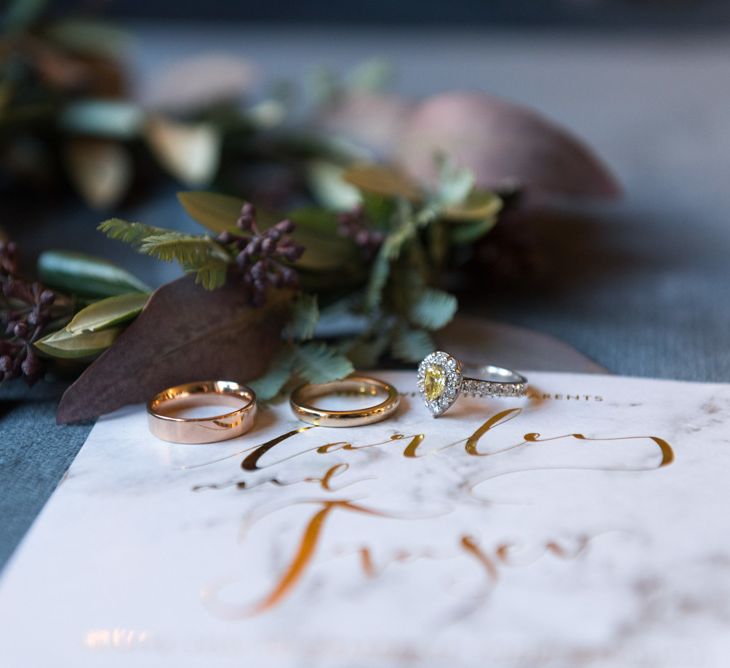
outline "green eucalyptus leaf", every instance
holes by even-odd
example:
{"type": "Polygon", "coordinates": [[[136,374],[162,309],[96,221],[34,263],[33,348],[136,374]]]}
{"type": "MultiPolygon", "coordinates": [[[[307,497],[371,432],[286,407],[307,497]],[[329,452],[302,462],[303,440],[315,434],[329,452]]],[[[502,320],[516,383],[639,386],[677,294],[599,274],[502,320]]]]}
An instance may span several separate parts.
{"type": "Polygon", "coordinates": [[[431,288],[427,288],[421,291],[417,299],[411,306],[409,316],[411,322],[427,330],[437,330],[449,323],[457,311],[458,303],[456,297],[443,291],[431,288]]]}
{"type": "Polygon", "coordinates": [[[226,231],[239,231],[235,224],[241,212],[241,208],[246,203],[243,199],[211,192],[197,191],[178,192],[177,197],[185,210],[191,218],[216,234],[226,231]]]}
{"type": "Polygon", "coordinates": [[[295,223],[296,228],[292,235],[293,239],[304,246],[305,252],[295,266],[306,270],[319,271],[335,270],[351,264],[357,262],[358,256],[357,248],[352,241],[338,234],[337,215],[333,212],[311,207],[306,207],[291,211],[287,217],[295,223]]]}
{"type": "Polygon", "coordinates": [[[393,198],[371,193],[363,193],[362,198],[362,205],[365,216],[371,221],[380,229],[387,229],[398,209],[397,203],[393,198]]]}
{"type": "Polygon", "coordinates": [[[495,218],[503,206],[503,202],[499,195],[491,191],[479,190],[473,190],[464,201],[457,205],[451,206],[444,210],[442,216],[447,219],[453,221],[481,221],[495,218]]]}
{"type": "Polygon", "coordinates": [[[293,372],[294,360],[294,356],[291,349],[287,347],[277,354],[265,374],[250,383],[250,385],[259,400],[265,401],[270,400],[277,396],[290,378],[293,372]]]}
{"type": "Polygon", "coordinates": [[[450,243],[457,244],[467,244],[472,243],[480,238],[492,229],[497,222],[496,218],[489,218],[487,219],[465,223],[449,224],[448,235],[450,243]]]}
{"type": "Polygon", "coordinates": [[[143,309],[151,294],[136,292],[106,298],[90,305],[79,311],[65,327],[66,331],[70,334],[78,334],[84,332],[95,332],[113,327],[136,317],[143,309]]]}
{"type": "Polygon", "coordinates": [[[425,357],[436,349],[435,345],[429,334],[425,331],[420,329],[413,329],[401,324],[394,331],[391,351],[394,357],[404,362],[415,363],[419,362],[425,357]]]}
{"type": "Polygon", "coordinates": [[[94,356],[102,352],[111,346],[121,331],[121,328],[113,328],[92,332],[69,333],[66,328],[50,334],[35,342],[35,346],[46,355],[59,358],[86,358],[94,356]]]}
{"type": "Polygon", "coordinates": [[[309,383],[323,383],[342,378],[350,374],[354,371],[353,365],[345,355],[324,343],[318,342],[295,345],[292,349],[294,357],[294,368],[297,374],[309,383]]]}
{"type": "Polygon", "coordinates": [[[62,128],[68,131],[86,135],[125,140],[134,139],[141,134],[145,120],[145,113],[143,109],[130,102],[89,99],[71,103],[65,108],[60,117],[60,123],[62,128]]]}
{"type": "Polygon", "coordinates": [[[413,201],[421,199],[423,193],[417,183],[413,181],[410,177],[395,167],[373,164],[359,164],[347,168],[343,175],[344,180],[364,192],[390,197],[400,197],[413,201]]]}
{"type": "Polygon", "coordinates": [[[329,209],[337,211],[349,211],[358,205],[361,199],[358,189],[344,180],[343,175],[344,170],[340,165],[322,160],[310,162],[307,168],[307,180],[310,189],[319,203],[329,209]]]}
{"type": "Polygon", "coordinates": [[[443,205],[450,206],[458,205],[464,202],[474,187],[475,181],[475,176],[471,170],[463,168],[457,168],[446,156],[436,156],[439,164],[439,175],[438,186],[435,195],[438,202],[443,205]]]}
{"type": "MultiPolygon", "coordinates": [[[[356,247],[351,241],[342,237],[337,234],[337,218],[334,212],[312,207],[305,207],[290,212],[288,216],[297,226],[291,238],[305,247],[305,253],[295,265],[305,270],[322,271],[337,269],[356,259],[356,247]]],[[[245,200],[215,193],[194,191],[178,193],[178,198],[189,215],[195,220],[217,234],[225,230],[238,231],[235,225],[245,200]]],[[[259,227],[264,230],[277,221],[272,217],[259,214],[259,227]]]]}
{"type": "Polygon", "coordinates": [[[319,311],[317,295],[304,293],[300,293],[294,302],[291,317],[283,333],[285,337],[297,340],[308,340],[312,338],[319,319],[319,311]]]}
{"type": "Polygon", "coordinates": [[[109,261],[80,253],[52,250],[43,252],[38,259],[38,269],[40,280],[45,284],[63,291],[88,297],[104,297],[127,293],[132,291],[147,292],[149,287],[130,273],[109,261]]]}

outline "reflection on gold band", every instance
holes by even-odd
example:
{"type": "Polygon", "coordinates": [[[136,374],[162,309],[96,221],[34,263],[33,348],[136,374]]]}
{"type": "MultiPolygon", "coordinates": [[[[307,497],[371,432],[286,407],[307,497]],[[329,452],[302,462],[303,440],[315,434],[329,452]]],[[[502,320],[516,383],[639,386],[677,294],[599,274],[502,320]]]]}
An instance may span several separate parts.
{"type": "Polygon", "coordinates": [[[250,388],[231,381],[202,381],[172,387],[157,394],[149,401],[147,407],[149,428],[152,434],[163,440],[176,443],[193,444],[211,443],[233,438],[243,434],[252,427],[256,411],[256,396],[250,388]],[[218,404],[236,409],[209,417],[193,418],[181,417],[177,414],[182,410],[211,404],[218,404]]]}
{"type": "Polygon", "coordinates": [[[354,375],[342,380],[319,384],[304,384],[295,389],[291,394],[290,405],[295,416],[304,422],[323,427],[350,427],[371,424],[391,417],[398,407],[400,399],[398,392],[390,383],[368,376],[354,375]],[[364,408],[345,410],[329,410],[318,408],[311,403],[314,399],[340,393],[375,396],[379,393],[383,393],[387,396],[381,403],[364,408]]]}

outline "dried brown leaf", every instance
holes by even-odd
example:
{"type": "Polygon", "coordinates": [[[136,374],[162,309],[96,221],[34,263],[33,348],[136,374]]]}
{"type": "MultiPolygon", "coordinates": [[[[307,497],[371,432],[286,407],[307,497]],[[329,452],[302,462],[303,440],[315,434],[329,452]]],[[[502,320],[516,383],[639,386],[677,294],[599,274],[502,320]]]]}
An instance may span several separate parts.
{"type": "Polygon", "coordinates": [[[199,186],[208,184],[216,174],[220,160],[221,140],[219,131],[210,123],[192,123],[175,121],[159,116],[150,116],[145,125],[145,135],[150,146],[160,162],[170,173],[188,186],[199,186]]]}
{"type": "Polygon", "coordinates": [[[356,92],[340,97],[322,110],[317,120],[317,126],[328,134],[344,137],[370,152],[369,156],[380,158],[389,156],[395,144],[403,131],[404,125],[408,118],[412,103],[400,97],[390,94],[363,92],[356,92]]]}
{"type": "Polygon", "coordinates": [[[451,92],[430,97],[416,107],[405,126],[395,158],[416,178],[433,184],[436,174],[433,156],[441,151],[458,165],[474,171],[478,185],[487,188],[496,188],[516,182],[530,191],[582,196],[617,196],[621,189],[610,171],[584,143],[566,130],[532,110],[483,93],[473,92],[451,92]]]}
{"type": "Polygon", "coordinates": [[[88,204],[99,209],[105,209],[114,206],[124,197],[132,180],[133,172],[132,161],[128,150],[121,144],[107,140],[84,138],[75,138],[66,144],[66,157],[71,179],[88,204]]]}
{"type": "Polygon", "coordinates": [[[223,101],[237,99],[247,92],[255,82],[257,77],[255,64],[246,59],[221,53],[205,53],[178,60],[172,64],[165,63],[164,68],[148,77],[147,84],[143,92],[143,101],[146,106],[181,112],[223,101]]]}
{"type": "Polygon", "coordinates": [[[57,413],[58,423],[66,423],[87,420],[129,404],[147,401],[157,392],[174,385],[198,380],[221,379],[245,382],[260,376],[266,369],[279,344],[281,331],[290,309],[291,295],[282,291],[273,291],[266,306],[260,309],[249,306],[246,294],[239,285],[228,285],[213,291],[207,291],[195,284],[191,277],[185,277],[164,286],[156,291],[139,317],[119,336],[114,345],[97,359],[64,394],[57,413]]]}
{"type": "Polygon", "coordinates": [[[407,174],[397,168],[385,165],[369,164],[356,164],[346,169],[342,176],[345,181],[365,192],[386,196],[393,196],[402,197],[409,200],[419,200],[423,194],[417,183],[412,180],[407,174]]]}

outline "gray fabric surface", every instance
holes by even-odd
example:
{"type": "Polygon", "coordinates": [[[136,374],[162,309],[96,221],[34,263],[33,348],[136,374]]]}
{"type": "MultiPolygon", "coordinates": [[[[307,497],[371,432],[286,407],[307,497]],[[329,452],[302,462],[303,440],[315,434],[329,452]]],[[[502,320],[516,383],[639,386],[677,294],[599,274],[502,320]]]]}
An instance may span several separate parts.
{"type": "Polygon", "coordinates": [[[37,401],[4,401],[0,403],[0,519],[0,566],[4,565],[15,547],[39,512],[87,437],[92,425],[78,425],[58,427],[55,422],[56,399],[37,401]]]}
{"type": "MultiPolygon", "coordinates": [[[[622,203],[573,207],[568,215],[546,218],[540,227],[541,244],[550,263],[542,279],[508,289],[485,286],[483,306],[472,305],[469,311],[552,334],[616,373],[697,380],[730,381],[730,310],[728,306],[730,230],[730,189],[726,183],[730,169],[730,88],[727,77],[730,43],[724,35],[671,38],[469,33],[332,31],[322,32],[256,30],[212,32],[199,29],[174,30],[166,27],[140,33],[135,59],[138,71],[156,71],[195,48],[243,53],[260,62],[267,77],[301,77],[315,65],[328,63],[343,69],[377,53],[391,59],[401,72],[400,89],[410,94],[424,94],[447,88],[480,88],[538,108],[586,138],[619,174],[628,194],[622,203]]],[[[25,403],[3,403],[0,412],[0,565],[8,557],[65,471],[86,436],[89,426],[55,428],[52,399],[25,403]]],[[[154,283],[171,278],[171,269],[136,256],[88,232],[99,219],[94,213],[55,212],[53,218],[33,217],[20,242],[80,248],[122,257],[154,283]]],[[[189,225],[168,193],[127,215],[153,223],[189,225]]]]}

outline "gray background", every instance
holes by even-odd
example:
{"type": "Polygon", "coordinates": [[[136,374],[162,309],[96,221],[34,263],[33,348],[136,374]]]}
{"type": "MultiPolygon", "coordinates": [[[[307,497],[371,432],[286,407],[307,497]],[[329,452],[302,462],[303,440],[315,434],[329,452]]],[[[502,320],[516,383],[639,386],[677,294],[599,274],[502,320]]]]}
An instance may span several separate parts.
{"type": "MultiPolygon", "coordinates": [[[[245,54],[260,63],[267,77],[303,77],[314,65],[325,64],[345,69],[375,54],[391,59],[400,74],[398,88],[406,94],[421,95],[447,88],[478,88],[536,107],[588,140],[616,171],[627,191],[623,202],[574,205],[541,222],[540,239],[550,264],[544,277],[509,288],[485,285],[483,302],[469,307],[471,312],[553,334],[616,373],[695,380],[730,381],[729,325],[730,171],[730,43],[726,34],[646,35],[584,35],[556,32],[401,31],[380,29],[169,28],[140,29],[133,57],[136,70],[143,75],[191,51],[208,49],[245,54]]],[[[41,391],[51,397],[54,388],[39,388],[32,402],[4,401],[0,408],[0,564],[4,563],[63,474],[91,427],[54,427],[54,399],[40,400],[41,391]]],[[[20,240],[48,246],[75,247],[124,258],[155,283],[169,278],[169,269],[132,255],[91,233],[100,216],[88,212],[72,210],[30,215],[20,240]]],[[[187,225],[169,192],[124,215],[167,225],[187,225]]]]}
{"type": "Polygon", "coordinates": [[[51,4],[59,15],[78,8],[108,16],[164,21],[174,16],[178,20],[198,21],[203,20],[322,25],[338,23],[349,24],[389,25],[544,26],[567,26],[603,30],[607,28],[642,29],[648,26],[684,30],[689,26],[712,28],[730,23],[730,7],[725,0],[453,0],[446,2],[442,0],[371,0],[356,3],[337,0],[281,0],[265,3],[254,0],[211,0],[182,3],[178,0],[57,0],[51,4]]]}

